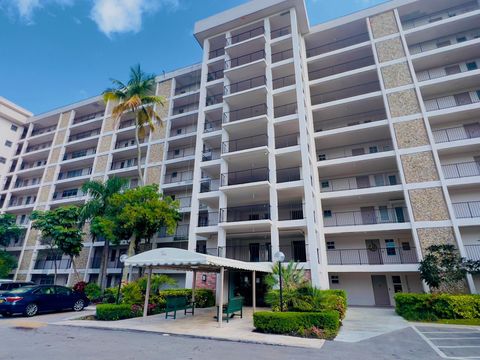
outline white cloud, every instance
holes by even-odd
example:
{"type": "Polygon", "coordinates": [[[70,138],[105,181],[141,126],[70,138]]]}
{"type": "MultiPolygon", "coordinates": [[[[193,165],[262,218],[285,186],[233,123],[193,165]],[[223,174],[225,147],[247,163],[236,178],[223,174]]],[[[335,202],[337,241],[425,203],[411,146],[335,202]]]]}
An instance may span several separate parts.
{"type": "Polygon", "coordinates": [[[54,4],[64,6],[72,6],[75,0],[0,0],[0,9],[4,9],[12,15],[18,16],[21,20],[26,22],[28,24],[32,24],[34,12],[40,8],[44,7],[45,5],[54,4]]]}
{"type": "Polygon", "coordinates": [[[151,14],[163,8],[174,10],[178,9],[179,5],[179,0],[94,0],[94,5],[91,12],[91,18],[97,25],[100,30],[109,37],[115,33],[138,32],[141,30],[143,17],[146,13],[151,14]]]}

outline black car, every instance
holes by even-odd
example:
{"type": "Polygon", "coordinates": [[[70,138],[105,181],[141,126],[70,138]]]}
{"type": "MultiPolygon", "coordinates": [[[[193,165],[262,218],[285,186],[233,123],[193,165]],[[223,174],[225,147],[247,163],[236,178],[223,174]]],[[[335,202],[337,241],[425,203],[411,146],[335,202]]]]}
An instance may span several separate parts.
{"type": "Polygon", "coordinates": [[[71,289],[67,287],[54,285],[34,285],[21,287],[0,295],[0,314],[5,317],[20,313],[30,317],[35,315],[40,312],[50,312],[71,309],[75,311],[80,311],[89,304],[89,300],[84,293],[75,292],[71,289]]]}
{"type": "Polygon", "coordinates": [[[8,292],[12,290],[16,289],[20,287],[27,286],[35,285],[36,284],[32,282],[20,281],[10,281],[12,282],[8,282],[0,283],[0,295],[8,292]]]}

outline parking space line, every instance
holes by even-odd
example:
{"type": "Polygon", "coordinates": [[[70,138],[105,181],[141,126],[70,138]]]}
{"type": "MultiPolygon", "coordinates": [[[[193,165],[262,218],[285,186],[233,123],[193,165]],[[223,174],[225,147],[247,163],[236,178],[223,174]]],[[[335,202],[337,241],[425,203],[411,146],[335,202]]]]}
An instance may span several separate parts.
{"type": "Polygon", "coordinates": [[[414,326],[412,326],[413,330],[432,348],[440,357],[448,359],[449,357],[444,353],[429,339],[419,330],[414,326]]]}
{"type": "Polygon", "coordinates": [[[450,337],[446,338],[428,338],[431,340],[473,340],[480,339],[480,337],[463,337],[453,338],[450,337]]]}
{"type": "Polygon", "coordinates": [[[480,345],[464,345],[450,346],[436,345],[437,347],[442,348],[480,348],[480,345]]]}

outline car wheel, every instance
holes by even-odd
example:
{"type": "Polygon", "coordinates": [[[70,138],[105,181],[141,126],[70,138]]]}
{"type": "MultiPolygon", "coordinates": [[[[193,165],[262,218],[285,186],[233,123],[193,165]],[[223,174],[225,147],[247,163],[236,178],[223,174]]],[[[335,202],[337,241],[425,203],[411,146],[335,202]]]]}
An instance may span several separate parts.
{"type": "Polygon", "coordinates": [[[29,317],[35,316],[38,312],[38,308],[37,304],[33,303],[31,303],[26,306],[24,314],[29,317]]]}
{"type": "Polygon", "coordinates": [[[2,315],[2,316],[6,318],[9,317],[13,316],[11,315],[13,314],[6,312],[4,312],[0,314],[2,315]]]}
{"type": "Polygon", "coordinates": [[[84,300],[80,299],[76,301],[73,307],[73,310],[76,311],[82,311],[84,309],[85,303],[84,305],[84,300]]]}

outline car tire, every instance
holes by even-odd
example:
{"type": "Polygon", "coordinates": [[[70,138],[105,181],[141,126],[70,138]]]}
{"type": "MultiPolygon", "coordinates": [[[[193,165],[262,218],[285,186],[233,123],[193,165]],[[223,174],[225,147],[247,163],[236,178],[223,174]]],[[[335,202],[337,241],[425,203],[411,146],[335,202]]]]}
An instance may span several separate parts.
{"type": "Polygon", "coordinates": [[[2,316],[6,318],[11,317],[12,317],[12,314],[7,312],[5,312],[1,313],[2,316]]]}
{"type": "Polygon", "coordinates": [[[35,316],[38,312],[38,305],[34,303],[31,303],[27,305],[25,309],[24,314],[25,315],[28,317],[30,317],[35,316]]]}
{"type": "Polygon", "coordinates": [[[83,310],[85,306],[85,304],[84,300],[80,299],[76,301],[73,306],[73,310],[78,312],[83,310]]]}

